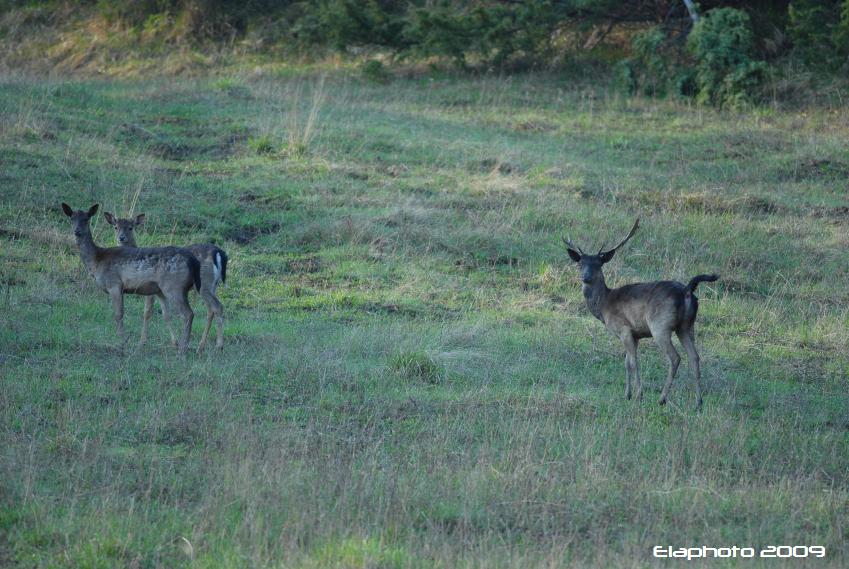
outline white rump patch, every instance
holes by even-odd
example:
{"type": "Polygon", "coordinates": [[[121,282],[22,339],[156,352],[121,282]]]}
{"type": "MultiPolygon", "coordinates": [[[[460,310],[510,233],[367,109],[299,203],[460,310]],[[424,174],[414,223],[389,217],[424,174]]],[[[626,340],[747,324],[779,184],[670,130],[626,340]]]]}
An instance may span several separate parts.
{"type": "Polygon", "coordinates": [[[213,260],[214,278],[216,284],[221,282],[222,266],[221,254],[217,250],[213,256],[213,260]]]}

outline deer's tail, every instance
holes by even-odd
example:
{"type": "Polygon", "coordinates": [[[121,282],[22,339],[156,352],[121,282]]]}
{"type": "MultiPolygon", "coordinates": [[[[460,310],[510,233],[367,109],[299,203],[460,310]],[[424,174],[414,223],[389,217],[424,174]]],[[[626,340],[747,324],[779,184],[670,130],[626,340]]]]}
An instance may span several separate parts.
{"type": "Polygon", "coordinates": [[[699,282],[713,282],[718,280],[719,276],[715,274],[704,274],[695,276],[691,279],[686,287],[686,294],[692,294],[695,290],[699,282]]]}
{"type": "Polygon", "coordinates": [[[228,258],[226,252],[219,248],[216,248],[213,255],[213,262],[215,274],[217,278],[222,284],[226,284],[226,273],[228,258]]]}

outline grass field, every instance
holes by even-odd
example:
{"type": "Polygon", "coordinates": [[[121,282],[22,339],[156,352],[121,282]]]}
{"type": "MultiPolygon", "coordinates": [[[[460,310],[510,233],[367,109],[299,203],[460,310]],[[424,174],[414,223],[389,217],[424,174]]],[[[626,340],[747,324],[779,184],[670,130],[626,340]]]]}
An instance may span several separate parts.
{"type": "MultiPolygon", "coordinates": [[[[847,204],[849,113],[845,107],[723,114],[670,102],[624,99],[591,83],[550,75],[468,78],[426,74],[376,85],[353,74],[282,71],[197,79],[75,81],[4,75],[0,86],[0,566],[25,567],[638,567],[654,565],[652,546],[823,545],[826,560],[707,562],[709,567],[845,567],[849,562],[849,211],[847,204]],[[143,301],[130,297],[125,310],[130,341],[123,351],[114,334],[110,303],[80,263],[60,201],[81,209],[99,201],[103,212],[148,214],[140,245],[215,241],[231,255],[227,285],[218,291],[226,309],[225,350],[180,358],[170,348],[161,316],[154,317],[149,345],[136,350],[143,301]],[[722,280],[701,287],[697,336],[706,391],[705,409],[696,414],[691,376],[683,364],[667,407],[657,405],[666,362],[650,340],[640,350],[645,401],[625,401],[622,348],[585,309],[578,276],[560,241],[565,232],[589,247],[623,236],[637,215],[643,227],[606,269],[608,285],[717,272],[722,280]]],[[[111,229],[100,214],[92,229],[98,243],[114,245],[111,229]]],[[[194,294],[196,346],[206,308],[194,294]]]]}

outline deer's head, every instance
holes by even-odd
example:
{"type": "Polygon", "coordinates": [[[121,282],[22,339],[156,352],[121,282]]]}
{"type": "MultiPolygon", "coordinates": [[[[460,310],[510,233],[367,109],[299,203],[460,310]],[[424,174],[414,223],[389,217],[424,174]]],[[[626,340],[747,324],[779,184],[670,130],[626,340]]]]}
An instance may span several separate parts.
{"type": "Polygon", "coordinates": [[[95,204],[86,211],[80,210],[75,211],[67,204],[63,202],[61,205],[64,212],[69,218],[70,216],[74,229],[74,234],[78,239],[90,234],[89,220],[97,213],[99,204],[95,204]]]}
{"type": "Polygon", "coordinates": [[[602,266],[612,259],[617,249],[623,246],[635,233],[639,225],[639,219],[637,219],[627,236],[614,247],[606,250],[604,244],[596,254],[585,253],[581,248],[573,244],[570,238],[563,238],[567,248],[567,252],[572,260],[580,265],[582,282],[586,285],[591,285],[603,278],[602,266]]]}
{"type": "Polygon", "coordinates": [[[135,244],[134,231],[135,228],[143,224],[145,217],[144,213],[137,215],[132,219],[124,219],[116,218],[111,212],[105,212],[104,215],[108,223],[114,228],[117,240],[120,245],[135,244]]]}

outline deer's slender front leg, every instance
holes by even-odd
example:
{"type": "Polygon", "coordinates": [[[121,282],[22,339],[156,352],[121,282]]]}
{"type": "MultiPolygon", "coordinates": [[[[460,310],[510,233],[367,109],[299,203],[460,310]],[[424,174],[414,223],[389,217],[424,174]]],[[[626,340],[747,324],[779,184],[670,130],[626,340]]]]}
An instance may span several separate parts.
{"type": "Polygon", "coordinates": [[[639,369],[637,357],[637,350],[638,342],[629,331],[622,335],[626,351],[626,398],[631,400],[632,392],[632,383],[636,393],[636,399],[642,400],[642,391],[639,373],[639,369]]]}
{"type": "Polygon", "coordinates": [[[143,315],[143,319],[141,335],[139,346],[142,346],[146,343],[147,339],[149,323],[152,314],[153,308],[153,296],[145,296],[145,303],[143,315]]]}
{"type": "Polygon", "coordinates": [[[177,347],[177,340],[171,325],[169,314],[167,298],[161,292],[157,294],[160,302],[163,319],[169,332],[171,345],[173,347],[177,347]]]}
{"type": "Polygon", "coordinates": [[[123,347],[125,339],[123,321],[124,312],[123,293],[122,288],[113,288],[109,293],[113,306],[113,313],[120,344],[123,347]]]}

